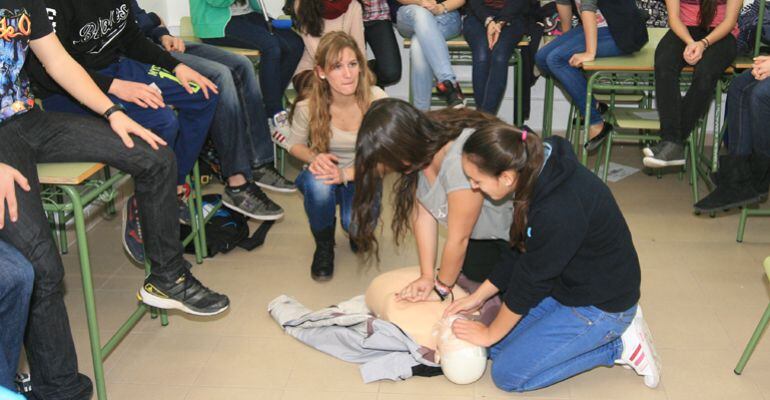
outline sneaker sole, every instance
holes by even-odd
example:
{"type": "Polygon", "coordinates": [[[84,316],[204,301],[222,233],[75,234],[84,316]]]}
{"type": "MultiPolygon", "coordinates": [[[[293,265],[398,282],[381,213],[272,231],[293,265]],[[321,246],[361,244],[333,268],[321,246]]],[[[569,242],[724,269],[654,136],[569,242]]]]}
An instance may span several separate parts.
{"type": "Polygon", "coordinates": [[[719,207],[713,208],[703,208],[694,206],[694,210],[698,212],[704,213],[717,212],[729,209],[748,206],[761,203],[764,197],[760,195],[754,198],[728,204],[719,207]]]}
{"type": "Polygon", "coordinates": [[[161,298],[154,295],[148,292],[142,287],[136,297],[143,303],[149,306],[167,310],[172,309],[179,310],[188,314],[200,316],[211,316],[219,314],[223,312],[229,308],[229,305],[215,311],[210,312],[206,312],[194,310],[186,306],[182,303],[176,300],[161,298]]]}
{"type": "Polygon", "coordinates": [[[274,192],[285,193],[293,193],[297,191],[296,187],[287,188],[283,188],[266,184],[256,181],[254,181],[255,184],[261,188],[269,190],[274,192]]]}
{"type": "Polygon", "coordinates": [[[124,206],[122,212],[122,234],[121,239],[124,249],[131,259],[135,262],[139,264],[143,265],[145,261],[144,260],[140,260],[136,257],[133,254],[129,249],[126,239],[126,234],[125,234],[128,217],[128,206],[124,206]]]}
{"type": "Polygon", "coordinates": [[[234,205],[229,203],[223,199],[222,203],[225,207],[243,214],[253,219],[260,220],[271,221],[280,219],[284,216],[283,212],[279,214],[275,215],[258,215],[250,213],[234,205]]]}
{"type": "Polygon", "coordinates": [[[673,166],[685,166],[685,160],[664,161],[651,157],[644,157],[643,162],[644,166],[650,168],[661,168],[673,166]]]}
{"type": "Polygon", "coordinates": [[[643,153],[645,157],[654,157],[654,154],[651,148],[647,147],[646,147],[642,149],[642,153],[643,153]]]}

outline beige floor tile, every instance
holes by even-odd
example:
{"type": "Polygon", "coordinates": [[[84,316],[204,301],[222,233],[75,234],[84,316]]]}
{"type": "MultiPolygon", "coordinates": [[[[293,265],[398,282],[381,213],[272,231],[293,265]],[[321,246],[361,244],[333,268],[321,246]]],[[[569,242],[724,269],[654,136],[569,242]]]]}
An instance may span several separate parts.
{"type": "Polygon", "coordinates": [[[286,385],[286,389],[298,389],[310,391],[315,390],[336,392],[377,393],[381,383],[376,382],[367,384],[363,383],[362,377],[358,365],[331,358],[327,356],[319,362],[314,362],[299,355],[286,385]]]}
{"type": "Polygon", "coordinates": [[[715,307],[730,307],[736,309],[766,305],[768,300],[768,287],[764,272],[758,268],[736,268],[732,270],[707,270],[694,272],[695,278],[704,292],[709,294],[707,301],[704,305],[709,305],[715,307]]]}
{"type": "Polygon", "coordinates": [[[533,391],[524,393],[509,393],[497,388],[491,378],[489,366],[488,362],[488,367],[481,379],[475,383],[474,393],[477,398],[489,398],[493,399],[500,398],[513,398],[518,399],[522,398],[553,399],[565,399],[570,398],[570,392],[569,385],[563,382],[548,387],[533,391]]]}
{"type": "Polygon", "coordinates": [[[275,389],[242,388],[222,387],[191,387],[188,392],[184,400],[274,400],[280,400],[282,396],[282,391],[275,389]]]}
{"type": "Polygon", "coordinates": [[[279,389],[285,387],[296,359],[294,352],[295,346],[279,339],[265,338],[249,338],[224,336],[212,351],[213,355],[207,359],[194,384],[198,386],[212,386],[273,389],[279,389]]]}
{"type": "Polygon", "coordinates": [[[283,394],[280,400],[305,400],[309,399],[318,400],[377,400],[378,396],[376,392],[372,393],[356,392],[351,389],[345,392],[332,392],[312,390],[308,389],[304,390],[294,389],[286,389],[283,394]]]}
{"type": "Polygon", "coordinates": [[[692,306],[671,304],[667,307],[658,307],[646,309],[644,314],[654,338],[657,348],[684,349],[690,349],[694,351],[701,351],[707,349],[713,349],[727,350],[731,348],[731,342],[725,330],[717,317],[716,311],[712,308],[703,306],[692,306]],[[693,334],[698,331],[703,334],[693,334]]]}
{"type": "Polygon", "coordinates": [[[473,385],[457,385],[452,383],[442,376],[428,377],[414,377],[404,381],[395,382],[383,381],[380,385],[380,393],[423,395],[469,396],[473,398],[475,390],[473,385]]]}
{"type": "Polygon", "coordinates": [[[123,383],[148,384],[191,385],[212,356],[214,349],[221,338],[212,336],[178,334],[172,337],[138,333],[132,333],[132,341],[123,346],[129,356],[123,358],[119,364],[111,370],[108,377],[111,381],[123,383]]]}
{"type": "MultiPolygon", "coordinates": [[[[97,314],[97,318],[100,329],[116,331],[136,309],[138,305],[135,289],[110,291],[102,290],[97,290],[94,292],[97,314]]],[[[65,303],[67,307],[70,319],[70,323],[73,329],[80,329],[87,330],[85,303],[81,290],[68,290],[65,296],[65,303]]]]}
{"type": "Polygon", "coordinates": [[[380,393],[377,400],[472,400],[475,398],[472,396],[460,396],[456,395],[436,394],[427,393],[417,394],[407,394],[385,393],[380,393]]]}
{"type": "Polygon", "coordinates": [[[608,399],[627,400],[666,400],[665,382],[655,389],[651,389],[644,385],[643,378],[637,375],[632,371],[618,366],[610,368],[600,367],[576,376],[563,383],[570,386],[571,399],[579,400],[604,400],[608,399]]]}
{"type": "Polygon", "coordinates": [[[669,400],[690,399],[762,399],[763,397],[757,386],[753,381],[742,376],[736,376],[733,372],[734,364],[737,359],[734,351],[722,351],[702,350],[698,351],[675,349],[677,350],[662,349],[661,354],[664,360],[663,380],[669,400]]]}
{"type": "MultiPolygon", "coordinates": [[[[715,308],[717,316],[727,333],[736,352],[736,359],[743,350],[749,340],[767,307],[767,303],[751,307],[737,308],[726,306],[715,308]]],[[[761,353],[761,356],[770,357],[770,340],[762,339],[754,350],[755,354],[761,353]]],[[[762,337],[768,337],[767,335],[762,337]]]]}
{"type": "Polygon", "coordinates": [[[108,398],[111,400],[135,400],[139,399],[146,400],[184,400],[189,388],[185,386],[175,386],[163,384],[152,385],[150,384],[131,384],[110,382],[107,386],[108,398]]]}

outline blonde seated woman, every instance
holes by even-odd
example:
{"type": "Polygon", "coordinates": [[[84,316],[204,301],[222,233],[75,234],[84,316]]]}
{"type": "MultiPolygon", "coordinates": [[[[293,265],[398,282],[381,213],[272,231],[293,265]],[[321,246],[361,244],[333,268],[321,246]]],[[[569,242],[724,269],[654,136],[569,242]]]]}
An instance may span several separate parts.
{"type": "Polygon", "coordinates": [[[348,233],[350,226],[352,205],[356,186],[354,182],[354,163],[356,142],[363,117],[373,101],[388,96],[383,90],[373,85],[375,79],[367,66],[366,60],[357,43],[350,35],[337,30],[322,36],[315,54],[315,64],[309,88],[302,93],[291,113],[291,132],[286,145],[292,155],[305,163],[307,167],[296,177],[296,186],[304,197],[304,204],[316,246],[311,267],[311,277],[319,282],[332,279],[334,265],[334,242],[337,209],[339,205],[342,228],[348,233]]]}

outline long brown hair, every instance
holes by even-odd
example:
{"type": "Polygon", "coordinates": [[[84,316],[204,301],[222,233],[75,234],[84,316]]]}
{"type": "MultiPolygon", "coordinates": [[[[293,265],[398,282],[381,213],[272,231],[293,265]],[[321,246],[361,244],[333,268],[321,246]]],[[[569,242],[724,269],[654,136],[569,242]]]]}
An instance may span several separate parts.
{"type": "Polygon", "coordinates": [[[700,0],[699,15],[699,25],[701,28],[708,29],[710,26],[716,13],[716,11],[719,0],[700,0]]]}
{"type": "MultiPolygon", "coordinates": [[[[326,34],[321,38],[315,56],[315,66],[325,71],[339,61],[343,50],[348,49],[353,51],[359,65],[359,79],[355,94],[357,105],[363,113],[368,109],[371,102],[371,88],[375,80],[374,76],[368,68],[366,59],[353,38],[345,32],[334,31],[326,34]]],[[[306,99],[308,100],[310,142],[312,150],[318,153],[327,152],[332,133],[331,128],[331,118],[332,90],[329,84],[325,79],[321,79],[317,71],[313,72],[307,87],[296,100],[295,104],[306,99]]],[[[293,120],[294,107],[290,116],[293,120]]]]}
{"type": "Polygon", "coordinates": [[[477,166],[482,173],[491,176],[498,177],[505,171],[513,170],[519,175],[514,190],[514,213],[513,220],[510,230],[510,244],[523,252],[527,251],[524,243],[527,224],[527,215],[530,208],[534,187],[543,164],[544,156],[543,145],[541,139],[531,131],[527,131],[526,140],[522,140],[523,135],[521,130],[506,124],[490,124],[479,129],[471,135],[464,145],[463,153],[471,163],[477,166]]]}
{"type": "Polygon", "coordinates": [[[393,186],[392,200],[395,204],[395,212],[391,225],[397,246],[411,227],[411,219],[420,171],[429,165],[437,153],[449,142],[457,138],[465,128],[477,128],[500,120],[493,116],[469,109],[445,109],[423,113],[407,102],[392,98],[374,101],[363,119],[357,138],[355,164],[355,182],[356,188],[353,201],[353,222],[356,227],[353,239],[365,255],[378,254],[378,243],[374,233],[379,216],[377,204],[380,196],[383,177],[380,168],[401,174],[393,186]]]}
{"type": "Polygon", "coordinates": [[[323,33],[324,22],[323,15],[323,0],[299,0],[298,5],[295,1],[296,5],[292,11],[295,18],[297,29],[302,33],[315,37],[320,37],[323,33]]]}

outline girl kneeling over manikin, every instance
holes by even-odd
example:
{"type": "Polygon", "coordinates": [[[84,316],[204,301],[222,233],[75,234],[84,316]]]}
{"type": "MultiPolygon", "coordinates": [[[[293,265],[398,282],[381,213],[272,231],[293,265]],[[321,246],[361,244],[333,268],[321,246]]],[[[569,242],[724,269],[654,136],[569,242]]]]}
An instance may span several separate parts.
{"type": "Polygon", "coordinates": [[[473,188],[496,200],[514,194],[514,211],[510,234],[512,249],[506,252],[487,280],[470,296],[456,301],[445,311],[445,315],[476,310],[488,299],[502,291],[503,304],[496,317],[488,326],[480,322],[461,320],[454,321],[453,330],[458,338],[487,347],[492,361],[491,374],[496,385],[503,390],[521,392],[543,388],[598,366],[627,365],[644,378],[645,384],[653,389],[659,384],[660,368],[651,337],[638,303],[640,295],[640,267],[629,229],[608,187],[596,176],[578,162],[569,143],[556,136],[543,141],[531,132],[522,131],[505,124],[493,124],[477,130],[463,145],[462,164],[473,188]]]}

